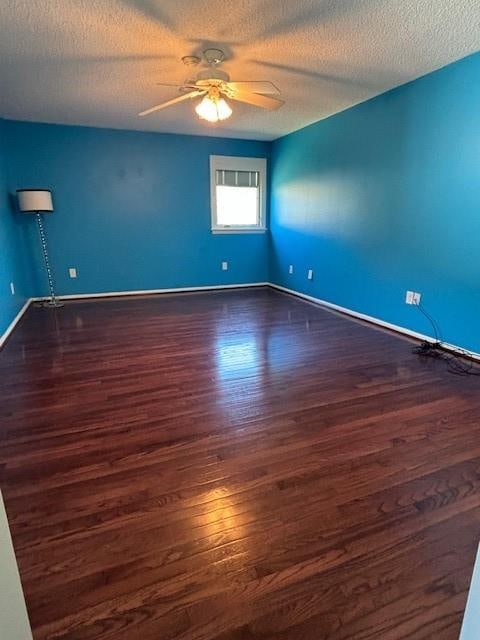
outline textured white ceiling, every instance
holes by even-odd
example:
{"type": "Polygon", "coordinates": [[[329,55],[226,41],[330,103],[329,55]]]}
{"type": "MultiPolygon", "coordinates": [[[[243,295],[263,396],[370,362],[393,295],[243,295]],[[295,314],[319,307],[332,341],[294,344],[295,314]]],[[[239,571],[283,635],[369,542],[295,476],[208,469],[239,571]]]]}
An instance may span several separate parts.
{"type": "Polygon", "coordinates": [[[0,116],[15,119],[246,138],[273,139],[431,71],[480,49],[480,0],[0,0],[0,116]],[[208,45],[223,48],[229,57],[223,68],[236,80],[272,80],[281,90],[287,104],[274,114],[234,103],[234,116],[227,122],[214,126],[198,121],[191,102],[140,119],[136,115],[140,110],[177,95],[175,89],[156,86],[157,81],[181,83],[189,75],[180,60],[183,55],[200,52],[208,45]]]}

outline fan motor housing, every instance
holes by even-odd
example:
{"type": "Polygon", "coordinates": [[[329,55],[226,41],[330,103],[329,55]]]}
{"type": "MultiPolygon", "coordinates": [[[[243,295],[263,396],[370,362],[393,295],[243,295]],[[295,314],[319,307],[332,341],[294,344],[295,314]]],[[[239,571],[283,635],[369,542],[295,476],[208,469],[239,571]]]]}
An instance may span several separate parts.
{"type": "Polygon", "coordinates": [[[200,71],[197,76],[197,81],[204,81],[211,80],[223,82],[229,82],[230,78],[227,73],[219,69],[210,68],[200,71]]]}

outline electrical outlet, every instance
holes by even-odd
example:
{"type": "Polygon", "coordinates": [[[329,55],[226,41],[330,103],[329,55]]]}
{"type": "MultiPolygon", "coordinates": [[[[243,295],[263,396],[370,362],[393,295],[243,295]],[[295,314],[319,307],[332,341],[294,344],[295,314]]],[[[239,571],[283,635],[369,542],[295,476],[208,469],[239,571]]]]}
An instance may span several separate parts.
{"type": "Polygon", "coordinates": [[[419,306],[421,301],[421,293],[416,292],[412,291],[406,291],[405,304],[419,306]]]}
{"type": "Polygon", "coordinates": [[[307,278],[308,280],[312,280],[313,278],[313,270],[311,269],[309,269],[307,274],[307,278]]]}
{"type": "Polygon", "coordinates": [[[70,268],[69,269],[69,277],[73,279],[76,278],[77,278],[77,272],[76,268],[72,268],[74,267],[70,268]]]}
{"type": "Polygon", "coordinates": [[[222,261],[221,265],[221,269],[224,271],[228,270],[228,262],[226,261],[222,261]]]}
{"type": "Polygon", "coordinates": [[[294,270],[294,269],[293,265],[289,265],[288,273],[291,274],[293,274],[294,270]]]}
{"type": "Polygon", "coordinates": [[[11,294],[14,295],[15,295],[15,287],[14,282],[10,282],[10,286],[11,294]]]}

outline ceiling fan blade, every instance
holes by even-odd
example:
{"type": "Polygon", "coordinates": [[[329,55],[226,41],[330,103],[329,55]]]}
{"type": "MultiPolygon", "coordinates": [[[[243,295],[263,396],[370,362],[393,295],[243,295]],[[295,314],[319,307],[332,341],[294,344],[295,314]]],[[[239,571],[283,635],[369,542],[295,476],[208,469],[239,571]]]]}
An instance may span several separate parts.
{"type": "Polygon", "coordinates": [[[233,81],[225,84],[233,90],[245,91],[244,90],[262,94],[280,94],[280,90],[270,81],[233,81]]]}
{"type": "Polygon", "coordinates": [[[158,82],[155,84],[158,86],[162,86],[176,88],[179,90],[182,90],[188,88],[193,89],[197,89],[199,88],[196,84],[187,82],[188,83],[178,84],[158,82]]]}
{"type": "Polygon", "coordinates": [[[154,83],[159,86],[173,87],[178,88],[184,85],[180,84],[170,83],[159,82],[154,83]]]}
{"type": "Polygon", "coordinates": [[[150,114],[156,111],[163,109],[180,102],[200,96],[205,94],[207,92],[203,90],[196,90],[183,95],[163,103],[157,105],[141,112],[138,115],[142,117],[150,114]]]}
{"type": "Polygon", "coordinates": [[[232,99],[259,107],[268,110],[275,110],[281,107],[284,103],[284,101],[276,98],[241,90],[243,91],[234,91],[229,97],[232,99]]]}

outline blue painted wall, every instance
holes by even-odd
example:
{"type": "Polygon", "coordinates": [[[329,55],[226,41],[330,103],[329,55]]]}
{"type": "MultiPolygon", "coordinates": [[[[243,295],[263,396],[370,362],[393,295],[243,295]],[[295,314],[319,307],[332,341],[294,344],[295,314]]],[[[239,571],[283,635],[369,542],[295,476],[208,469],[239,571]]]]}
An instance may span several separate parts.
{"type": "MultiPolygon", "coordinates": [[[[18,122],[6,122],[10,147],[8,180],[10,191],[24,187],[43,187],[53,189],[55,213],[45,218],[58,292],[68,294],[259,282],[268,280],[267,234],[211,235],[210,228],[209,158],[211,154],[269,157],[270,143],[205,137],[185,136],[18,122]],[[75,281],[68,277],[68,267],[77,267],[78,277],[75,281]],[[222,259],[229,261],[229,271],[223,272],[220,268],[222,259]]],[[[37,279],[33,286],[37,295],[47,293],[33,217],[23,223],[29,227],[31,252],[35,255],[37,279]]]]}
{"type": "Polygon", "coordinates": [[[9,323],[27,296],[47,293],[34,219],[12,213],[8,193],[25,186],[52,187],[56,211],[46,221],[59,293],[67,294],[271,281],[422,333],[432,332],[417,309],[404,305],[405,289],[421,291],[425,308],[436,318],[446,341],[480,352],[480,338],[476,316],[480,308],[480,53],[278,140],[272,143],[0,121],[0,333],[9,323]],[[222,236],[210,234],[209,154],[269,157],[271,151],[271,234],[222,236]],[[9,281],[14,280],[20,295],[9,295],[9,281]],[[78,269],[77,281],[67,277],[70,265],[78,269]],[[230,270],[220,271],[221,260],[229,260],[230,270]],[[306,281],[306,271],[314,269],[314,281],[306,281]],[[295,274],[288,275],[288,264],[294,264],[295,274]]]}
{"type": "Polygon", "coordinates": [[[431,334],[432,330],[416,308],[404,305],[405,290],[410,289],[423,293],[422,302],[441,327],[444,340],[480,353],[480,53],[280,139],[273,144],[271,199],[271,279],[279,284],[419,332],[431,334]],[[314,269],[314,281],[306,281],[307,268],[314,269]],[[295,274],[288,275],[288,264],[294,264],[295,274]]]}
{"type": "Polygon", "coordinates": [[[26,258],[27,254],[24,233],[19,214],[15,213],[7,187],[7,173],[9,158],[5,127],[5,122],[0,119],[0,338],[17,314],[30,294],[26,265],[26,258]],[[16,295],[11,294],[10,285],[11,281],[15,284],[16,295]]]}

